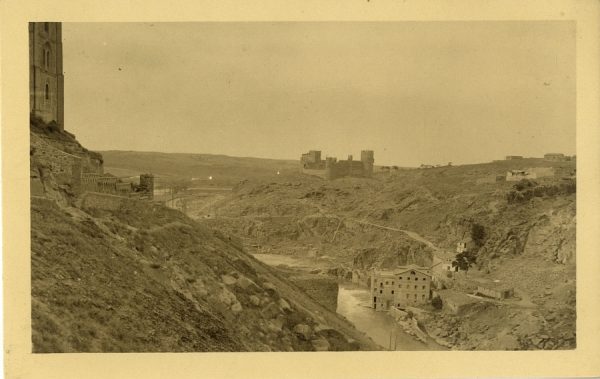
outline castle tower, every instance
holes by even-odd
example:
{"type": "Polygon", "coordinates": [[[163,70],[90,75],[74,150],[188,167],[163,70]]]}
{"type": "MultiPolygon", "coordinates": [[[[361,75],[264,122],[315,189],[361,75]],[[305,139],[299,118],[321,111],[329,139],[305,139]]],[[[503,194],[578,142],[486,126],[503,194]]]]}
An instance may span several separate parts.
{"type": "Polygon", "coordinates": [[[361,153],[361,161],[363,164],[364,175],[367,177],[371,177],[373,173],[374,156],[374,152],[371,150],[362,150],[361,153]]]}
{"type": "Polygon", "coordinates": [[[64,87],[62,45],[62,30],[61,23],[55,22],[34,22],[29,24],[29,33],[30,101],[30,113],[48,123],[52,121],[57,123],[60,130],[64,130],[64,87]]]}
{"type": "Polygon", "coordinates": [[[140,177],[140,187],[142,191],[146,196],[148,198],[151,200],[153,199],[154,189],[154,176],[151,174],[141,174],[140,177]]]}

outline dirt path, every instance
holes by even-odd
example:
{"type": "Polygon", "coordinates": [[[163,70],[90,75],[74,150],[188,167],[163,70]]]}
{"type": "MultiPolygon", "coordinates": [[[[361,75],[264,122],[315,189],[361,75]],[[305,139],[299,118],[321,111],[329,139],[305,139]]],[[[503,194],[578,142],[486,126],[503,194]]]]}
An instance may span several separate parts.
{"type": "Polygon", "coordinates": [[[409,237],[413,239],[426,245],[436,251],[443,251],[436,246],[430,241],[421,236],[415,232],[407,230],[400,229],[386,226],[372,223],[367,221],[355,219],[349,219],[355,222],[368,225],[382,229],[394,231],[401,232],[405,234],[409,237]]]}

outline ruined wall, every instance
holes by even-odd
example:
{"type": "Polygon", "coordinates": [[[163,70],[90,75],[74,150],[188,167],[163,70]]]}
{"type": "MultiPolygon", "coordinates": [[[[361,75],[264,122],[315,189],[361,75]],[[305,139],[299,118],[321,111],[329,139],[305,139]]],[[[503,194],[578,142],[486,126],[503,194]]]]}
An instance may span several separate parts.
{"type": "Polygon", "coordinates": [[[118,210],[125,204],[130,201],[135,201],[126,197],[125,197],[102,193],[90,192],[85,192],[79,200],[78,206],[84,209],[88,208],[105,210],[109,210],[113,211],[118,210]]]}
{"type": "Polygon", "coordinates": [[[331,164],[327,166],[326,171],[326,177],[329,179],[334,179],[347,176],[354,177],[366,177],[363,164],[361,161],[339,161],[331,164]]]}

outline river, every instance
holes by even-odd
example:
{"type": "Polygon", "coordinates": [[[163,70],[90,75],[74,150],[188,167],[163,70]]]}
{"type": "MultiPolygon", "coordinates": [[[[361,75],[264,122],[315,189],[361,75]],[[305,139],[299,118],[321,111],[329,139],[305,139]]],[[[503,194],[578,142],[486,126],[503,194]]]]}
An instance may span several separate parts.
{"type": "MultiPolygon", "coordinates": [[[[351,283],[340,283],[338,289],[337,307],[336,312],[343,316],[359,330],[368,335],[372,340],[386,349],[403,351],[428,350],[440,350],[444,349],[432,340],[425,343],[421,342],[405,332],[387,312],[377,312],[370,307],[370,294],[368,289],[351,283]]],[[[276,266],[282,264],[302,270],[308,270],[312,268],[311,259],[273,254],[254,254],[255,258],[271,266],[276,266]]]]}

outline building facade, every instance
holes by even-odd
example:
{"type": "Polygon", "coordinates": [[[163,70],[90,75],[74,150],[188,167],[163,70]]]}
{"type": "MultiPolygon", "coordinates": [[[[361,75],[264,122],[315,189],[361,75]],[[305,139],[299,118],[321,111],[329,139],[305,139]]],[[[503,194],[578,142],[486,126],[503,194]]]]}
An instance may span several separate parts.
{"type": "Polygon", "coordinates": [[[371,278],[371,289],[372,307],[378,311],[384,311],[388,310],[392,307],[413,306],[428,303],[431,297],[430,293],[431,287],[431,271],[427,268],[412,265],[410,266],[401,267],[391,270],[373,271],[371,278]]]}
{"type": "Polygon", "coordinates": [[[29,26],[29,58],[30,78],[29,82],[30,92],[30,113],[47,123],[54,121],[60,130],[64,130],[64,83],[62,57],[62,30],[61,23],[53,22],[31,22],[29,26]]]}

